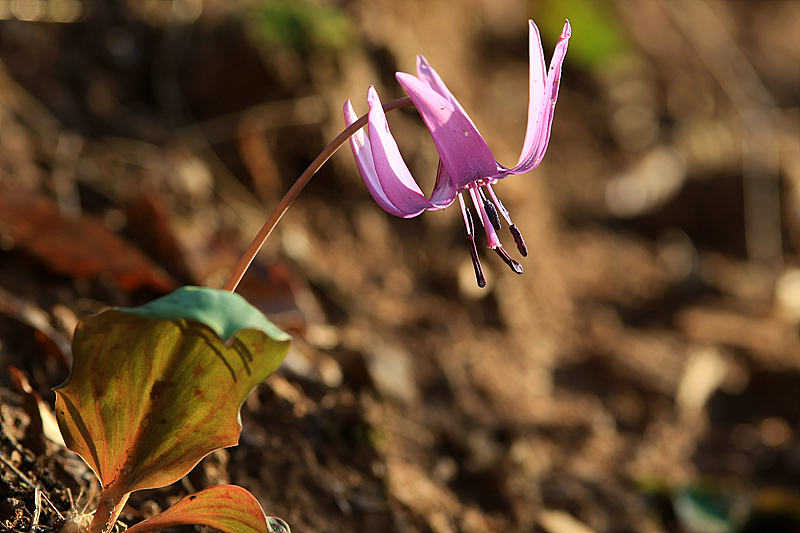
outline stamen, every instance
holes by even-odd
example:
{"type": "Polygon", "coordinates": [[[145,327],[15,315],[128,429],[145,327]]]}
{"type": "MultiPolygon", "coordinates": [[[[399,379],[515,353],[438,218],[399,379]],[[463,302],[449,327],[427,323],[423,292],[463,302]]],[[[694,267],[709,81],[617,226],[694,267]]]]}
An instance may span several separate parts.
{"type": "Polygon", "coordinates": [[[474,225],[470,211],[467,208],[460,192],[458,196],[465,224],[467,239],[469,243],[470,253],[476,277],[477,285],[481,288],[485,287],[486,283],[486,280],[483,274],[482,269],[474,236],[474,225]]]}
{"type": "Polygon", "coordinates": [[[487,184],[486,187],[489,191],[492,198],[495,204],[498,208],[503,216],[510,226],[510,230],[516,244],[518,250],[523,257],[527,257],[528,252],[527,247],[521,234],[521,233],[515,224],[511,221],[509,213],[502,203],[495,194],[490,184],[487,184]]]}
{"type": "Polygon", "coordinates": [[[501,228],[501,224],[499,215],[497,210],[495,206],[485,195],[482,189],[478,189],[481,198],[483,203],[483,206],[491,223],[495,230],[495,231],[499,231],[501,228]]]}
{"type": "Polygon", "coordinates": [[[486,280],[483,274],[474,237],[473,235],[468,235],[467,238],[469,242],[471,256],[476,277],[477,285],[481,288],[486,287],[486,280]]]}
{"type": "Polygon", "coordinates": [[[501,229],[501,225],[499,216],[495,207],[489,200],[484,200],[484,207],[495,231],[499,231],[501,229]]]}
{"type": "Polygon", "coordinates": [[[497,246],[494,250],[513,271],[518,274],[523,274],[523,268],[521,264],[517,261],[510,257],[506,251],[504,250],[502,246],[497,246]]]}
{"type": "Polygon", "coordinates": [[[510,225],[510,230],[516,244],[518,250],[523,257],[527,257],[528,253],[528,250],[520,231],[515,224],[510,225]]]}
{"type": "Polygon", "coordinates": [[[512,225],[513,223],[510,218],[510,214],[496,195],[492,188],[490,184],[487,184],[486,187],[489,191],[491,196],[494,203],[497,207],[502,215],[509,225],[512,225]]]}
{"type": "Polygon", "coordinates": [[[458,192],[458,197],[466,229],[467,236],[474,236],[474,226],[471,215],[466,206],[461,193],[462,192],[458,192]]]}
{"type": "MultiPolygon", "coordinates": [[[[480,191],[477,187],[471,186],[468,189],[472,202],[475,208],[479,215],[482,215],[485,210],[482,201],[481,202],[478,194],[476,194],[476,190],[480,191]]],[[[482,216],[478,216],[484,228],[486,227],[486,219],[482,216]]]]}

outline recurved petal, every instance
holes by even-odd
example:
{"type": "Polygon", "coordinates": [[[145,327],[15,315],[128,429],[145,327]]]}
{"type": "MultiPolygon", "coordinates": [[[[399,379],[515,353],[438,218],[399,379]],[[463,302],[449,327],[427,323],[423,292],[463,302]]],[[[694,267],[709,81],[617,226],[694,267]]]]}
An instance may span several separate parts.
{"type": "Polygon", "coordinates": [[[528,122],[525,140],[518,164],[508,172],[515,174],[521,174],[535,168],[541,161],[548,145],[561,76],[562,68],[571,34],[570,21],[566,21],[554,52],[546,79],[544,79],[544,62],[539,34],[535,25],[531,20],[530,25],[530,98],[528,116],[528,122]]]}
{"type": "Polygon", "coordinates": [[[427,199],[412,176],[400,153],[397,145],[390,131],[380,100],[373,86],[369,88],[368,101],[370,107],[368,124],[372,156],[375,170],[381,187],[388,201],[407,218],[418,215],[424,210],[438,207],[427,199]]]}
{"type": "Polygon", "coordinates": [[[535,126],[538,121],[544,96],[546,77],[546,65],[539,30],[533,20],[529,20],[529,104],[526,136],[518,164],[524,160],[526,154],[530,151],[535,139],[535,126]]]}
{"type": "Polygon", "coordinates": [[[444,96],[416,77],[406,73],[398,72],[395,76],[411,98],[421,115],[432,136],[442,161],[452,179],[453,184],[456,188],[460,188],[479,179],[495,176],[497,172],[496,162],[487,144],[469,118],[460,107],[456,107],[444,96]]]}
{"type": "MultiPolygon", "coordinates": [[[[368,190],[378,205],[390,214],[401,217],[413,216],[398,209],[389,199],[383,189],[377,174],[371,151],[371,145],[366,133],[362,127],[350,137],[349,141],[359,172],[368,190]]],[[[345,124],[350,127],[358,118],[349,99],[344,106],[345,124]]]]}
{"type": "Polygon", "coordinates": [[[419,79],[426,83],[434,90],[443,96],[468,119],[472,123],[471,119],[455,97],[454,97],[438,74],[430,65],[424,56],[418,54],[417,59],[417,71],[419,79]]]}

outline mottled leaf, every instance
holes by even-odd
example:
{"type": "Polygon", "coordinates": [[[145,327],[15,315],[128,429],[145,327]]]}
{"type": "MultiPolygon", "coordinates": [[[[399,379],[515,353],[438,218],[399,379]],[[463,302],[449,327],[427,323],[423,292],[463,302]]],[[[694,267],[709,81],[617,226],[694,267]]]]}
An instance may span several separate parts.
{"type": "Polygon", "coordinates": [[[277,368],[288,350],[290,337],[279,330],[240,296],[226,291],[186,287],[140,308],[109,310],[81,321],[76,329],[73,344],[74,363],[69,379],[57,389],[56,412],[60,429],[69,448],[81,455],[97,474],[106,490],[113,485],[114,495],[168,485],[182,477],[207,454],[217,449],[237,444],[241,429],[239,410],[243,401],[253,388],[277,368]]]}
{"type": "Polygon", "coordinates": [[[163,512],[132,526],[127,531],[131,533],[146,533],[180,525],[201,525],[216,529],[224,533],[290,533],[289,526],[279,518],[265,516],[259,503],[248,491],[240,487],[231,485],[218,485],[200,491],[185,497],[163,512]]]}

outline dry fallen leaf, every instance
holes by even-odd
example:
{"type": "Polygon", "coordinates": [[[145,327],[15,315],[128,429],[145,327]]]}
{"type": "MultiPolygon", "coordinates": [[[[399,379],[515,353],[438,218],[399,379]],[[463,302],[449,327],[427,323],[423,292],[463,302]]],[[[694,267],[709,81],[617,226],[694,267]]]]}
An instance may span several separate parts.
{"type": "Polygon", "coordinates": [[[156,265],[135,246],[106,228],[101,221],[90,215],[84,214],[74,218],[65,218],[61,216],[55,203],[48,199],[30,192],[2,190],[0,194],[0,236],[6,243],[32,254],[54,272],[74,278],[97,278],[103,275],[110,275],[114,283],[124,290],[131,291],[146,287],[162,293],[170,292],[178,285],[165,271],[156,265]]]}

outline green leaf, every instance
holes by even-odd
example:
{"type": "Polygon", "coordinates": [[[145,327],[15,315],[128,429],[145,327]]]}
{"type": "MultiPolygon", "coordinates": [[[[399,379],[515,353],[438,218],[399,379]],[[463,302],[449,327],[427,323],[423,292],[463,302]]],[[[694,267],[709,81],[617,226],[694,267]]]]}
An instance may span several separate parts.
{"type": "Polygon", "coordinates": [[[701,531],[711,533],[732,533],[739,530],[746,517],[746,507],[738,505],[736,494],[731,491],[732,485],[724,485],[716,486],[706,481],[697,483],[676,492],[673,497],[673,505],[678,519],[689,531],[701,531]]]}
{"type": "Polygon", "coordinates": [[[245,18],[251,35],[261,42],[307,52],[329,49],[336,50],[345,48],[354,42],[355,30],[351,19],[341,7],[334,3],[309,0],[266,0],[245,4],[245,18]]]}
{"type": "Polygon", "coordinates": [[[569,44],[568,62],[590,70],[601,70],[617,59],[631,54],[631,43],[618,22],[613,3],[593,0],[545,0],[540,6],[535,19],[543,33],[545,42],[552,42],[556,39],[565,19],[569,19],[573,29],[573,37],[569,44]]]}
{"type": "Polygon", "coordinates": [[[259,329],[276,341],[291,340],[290,336],[279,329],[258,310],[247,302],[241,295],[223,290],[217,290],[199,287],[187,286],[178,289],[169,294],[137,308],[119,308],[122,311],[150,317],[170,320],[175,319],[191,319],[204,323],[216,332],[219,337],[226,341],[236,332],[243,329],[259,329]]]}
{"type": "Polygon", "coordinates": [[[128,533],[147,533],[178,525],[201,525],[216,529],[224,533],[291,533],[288,525],[280,519],[273,517],[266,517],[258,501],[246,490],[240,487],[231,485],[218,485],[200,491],[185,497],[163,512],[128,528],[128,533]]]}
{"type": "Polygon", "coordinates": [[[290,337],[279,330],[239,295],[211,289],[184,288],[140,308],[110,310],[80,321],[73,337],[73,368],[67,381],[57,389],[56,413],[60,430],[69,449],[78,453],[98,475],[105,490],[114,485],[111,493],[119,495],[137,490],[168,485],[185,475],[205,456],[216,449],[236,445],[241,431],[239,412],[242,403],[253,388],[277,368],[288,351],[290,337]]]}

